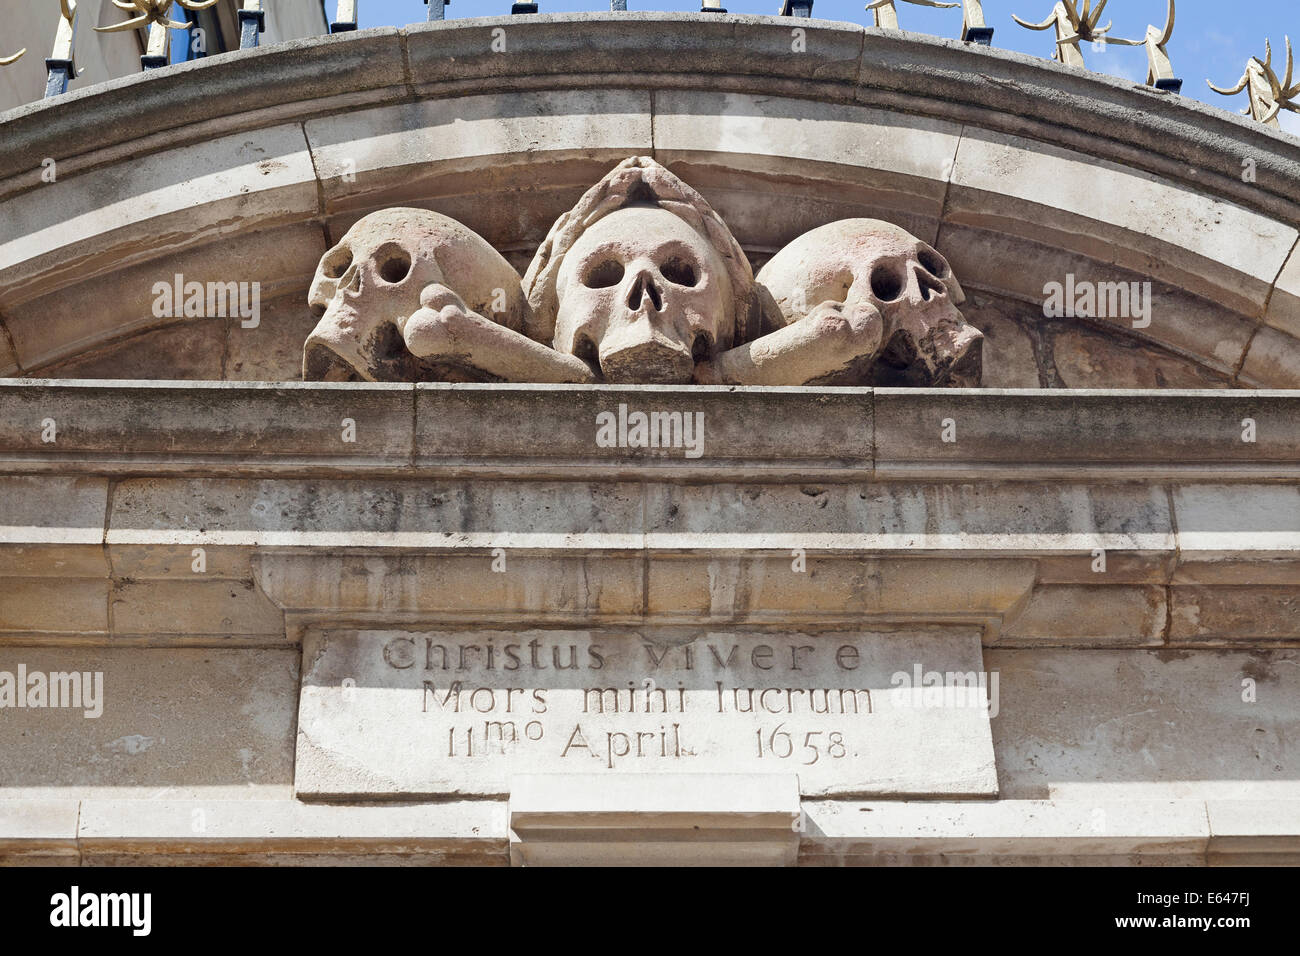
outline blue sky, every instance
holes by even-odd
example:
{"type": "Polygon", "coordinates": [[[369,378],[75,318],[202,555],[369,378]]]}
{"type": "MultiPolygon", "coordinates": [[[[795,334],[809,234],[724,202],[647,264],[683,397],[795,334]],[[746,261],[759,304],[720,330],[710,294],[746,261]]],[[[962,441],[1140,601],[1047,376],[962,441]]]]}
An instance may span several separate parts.
{"type": "MultiPolygon", "coordinates": [[[[1177,0],[1177,25],[1169,49],[1176,73],[1185,80],[1184,94],[1224,108],[1239,110],[1246,105],[1245,93],[1231,99],[1214,94],[1205,85],[1206,77],[1227,88],[1236,84],[1250,55],[1263,55],[1265,37],[1272,37],[1279,74],[1284,66],[1283,35],[1293,31],[1300,47],[1300,0],[1177,0]]],[[[984,0],[986,19],[995,30],[994,45],[1048,58],[1052,52],[1052,32],[1032,32],[1016,25],[1011,13],[1039,23],[1048,16],[1055,0],[984,0]]],[[[1167,0],[1111,0],[1102,20],[1114,20],[1113,34],[1129,38],[1142,38],[1148,22],[1163,26],[1167,0]]],[[[358,0],[360,26],[403,25],[427,19],[423,0],[358,0]]],[[[1099,54],[1085,44],[1084,55],[1091,69],[1140,82],[1146,78],[1146,58],[1144,49],[1110,46],[1099,54]]],[[[899,19],[905,29],[954,37],[960,32],[960,10],[937,10],[898,1],[899,19]]],[[[815,0],[814,12],[819,18],[869,24],[871,15],[864,11],[865,0],[815,0]]],[[[452,18],[509,13],[510,0],[452,0],[447,12],[452,18]]],[[[605,0],[540,0],[541,13],[608,10],[605,0]]],[[[630,10],[699,11],[699,0],[628,0],[630,10]]],[[[732,13],[771,14],[779,10],[780,0],[724,0],[723,5],[732,13]]],[[[1300,134],[1300,115],[1282,112],[1284,126],[1300,134]]],[[[331,18],[334,14],[337,0],[324,0],[331,18]]]]}

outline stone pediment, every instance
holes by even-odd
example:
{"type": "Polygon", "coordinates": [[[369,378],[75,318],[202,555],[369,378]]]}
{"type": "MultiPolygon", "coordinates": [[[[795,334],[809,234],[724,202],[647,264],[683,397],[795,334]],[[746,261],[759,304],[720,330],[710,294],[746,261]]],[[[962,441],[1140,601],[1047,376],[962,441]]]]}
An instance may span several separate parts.
{"type": "MultiPolygon", "coordinates": [[[[435,211],[477,233],[522,276],[557,221],[629,155],[647,155],[697,192],[725,223],[755,274],[798,237],[841,220],[874,219],[899,227],[946,259],[965,290],[964,321],[982,333],[984,387],[1288,387],[1296,384],[1300,262],[1293,258],[1300,186],[1295,140],[1192,102],[991,48],[819,22],[806,26],[810,57],[792,56],[781,18],[622,14],[583,16],[581,32],[564,16],[508,21],[514,39],[508,76],[479,51],[486,21],[457,21],[299,42],[291,59],[263,51],[109,83],[0,117],[8,149],[0,167],[0,375],[287,381],[301,376],[301,346],[318,321],[306,304],[319,261],[366,215],[397,206],[435,211]],[[238,304],[208,309],[208,289],[233,283],[238,304]],[[58,157],[56,182],[42,181],[43,158],[58,157]],[[189,282],[204,292],[192,306],[189,282]]],[[[876,376],[875,384],[939,384],[876,376]]]]}

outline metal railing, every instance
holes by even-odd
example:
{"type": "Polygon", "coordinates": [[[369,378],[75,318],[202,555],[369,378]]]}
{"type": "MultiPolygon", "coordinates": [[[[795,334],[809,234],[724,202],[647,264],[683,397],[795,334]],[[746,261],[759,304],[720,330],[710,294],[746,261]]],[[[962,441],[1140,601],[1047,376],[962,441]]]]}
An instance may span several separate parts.
{"type": "MultiPolygon", "coordinates": [[[[1174,77],[1167,50],[1174,24],[1175,0],[1169,0],[1165,27],[1148,26],[1145,38],[1129,40],[1105,35],[1110,28],[1098,26],[1102,6],[1091,12],[1086,0],[1080,12],[1078,0],[1058,0],[1048,20],[1037,24],[1014,18],[1022,26],[1037,30],[1057,29],[1055,58],[1068,65],[1084,66],[1079,41],[1146,47],[1150,66],[1147,84],[1164,92],[1179,93],[1182,81],[1174,77]]],[[[170,32],[176,29],[194,30],[198,25],[198,11],[210,8],[221,0],[113,0],[114,4],[132,15],[123,22],[93,29],[106,33],[148,28],[147,50],[141,58],[142,69],[155,69],[170,63],[170,32]],[[171,12],[188,11],[188,19],[184,23],[170,20],[171,12]]],[[[1291,69],[1281,81],[1272,66],[1270,49],[1267,59],[1251,58],[1244,83],[1232,90],[1215,90],[1231,95],[1248,85],[1251,91],[1250,114],[1262,122],[1275,126],[1280,108],[1300,112],[1300,83],[1291,88],[1291,69]]],[[[899,28],[898,3],[909,3],[932,7],[962,7],[961,40],[991,46],[993,30],[985,24],[981,0],[866,0],[865,11],[871,14],[871,26],[892,29],[899,28]]],[[[47,75],[46,98],[63,94],[77,74],[74,56],[78,12],[76,0],[60,0],[61,14],[51,55],[46,59],[47,75]]],[[[256,48],[266,28],[265,0],[238,0],[239,48],[256,48]]],[[[331,34],[358,30],[358,0],[335,0],[336,17],[327,25],[331,34]]],[[[766,0],[776,6],[780,16],[812,18],[815,0],[766,0]]],[[[428,21],[444,20],[450,0],[425,0],[428,21]]],[[[510,13],[520,15],[538,14],[544,0],[511,3],[510,13]]],[[[701,0],[700,13],[727,14],[723,0],[701,0]]],[[[609,0],[609,11],[628,12],[628,0],[609,0]]],[[[26,50],[7,56],[0,55],[0,66],[16,61],[26,50]]],[[[748,7],[758,6],[758,0],[742,0],[748,7]]]]}

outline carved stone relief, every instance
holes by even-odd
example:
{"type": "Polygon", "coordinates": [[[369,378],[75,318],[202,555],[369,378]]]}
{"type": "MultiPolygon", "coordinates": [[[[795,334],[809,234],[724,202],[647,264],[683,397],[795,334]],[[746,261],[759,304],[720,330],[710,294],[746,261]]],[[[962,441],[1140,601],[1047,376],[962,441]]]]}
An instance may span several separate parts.
{"type": "Polygon", "coordinates": [[[840,220],[812,230],[779,251],[757,276],[728,227],[700,194],[651,158],[635,157],[620,163],[554,224],[521,282],[509,264],[481,237],[444,215],[417,209],[387,209],[362,218],[322,260],[309,299],[321,316],[304,349],[303,375],[306,380],[596,382],[645,384],[838,385],[884,384],[974,386],[980,382],[982,336],[957,311],[964,295],[946,260],[927,244],[890,223],[867,219],[840,220]]]}

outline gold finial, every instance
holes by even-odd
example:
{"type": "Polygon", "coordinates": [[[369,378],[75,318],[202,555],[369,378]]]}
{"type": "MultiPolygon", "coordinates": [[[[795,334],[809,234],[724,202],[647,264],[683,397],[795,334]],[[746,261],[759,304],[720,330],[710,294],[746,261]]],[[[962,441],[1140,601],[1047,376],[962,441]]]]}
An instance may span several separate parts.
{"type": "Polygon", "coordinates": [[[991,44],[993,30],[987,27],[982,6],[982,0],[963,0],[959,3],[955,2],[938,2],[938,0],[873,0],[867,4],[866,10],[873,12],[874,26],[899,30],[899,24],[894,2],[905,2],[935,8],[954,8],[961,6],[963,10],[962,40],[987,45],[991,44]]]}
{"type": "Polygon", "coordinates": [[[1082,12],[1078,11],[1077,0],[1058,0],[1049,18],[1038,24],[1028,22],[1013,14],[1013,19],[1020,25],[1032,30],[1045,30],[1055,26],[1056,32],[1056,51],[1053,58],[1068,66],[1085,68],[1085,63],[1079,46],[1080,42],[1098,42],[1129,46],[1142,45],[1143,41],[1128,40],[1106,36],[1114,22],[1108,22],[1105,27],[1099,27],[1100,18],[1109,0],[1100,0],[1095,10],[1091,10],[1091,0],[1083,0],[1082,12]]]}
{"type": "Polygon", "coordinates": [[[1143,44],[1146,48],[1149,64],[1149,69],[1146,81],[1147,85],[1178,91],[1181,87],[1181,80],[1175,79],[1171,62],[1166,47],[1172,36],[1175,23],[1175,0],[1168,0],[1167,20],[1163,29],[1149,24],[1143,44]]]}
{"type": "MultiPolygon", "coordinates": [[[[873,0],[867,4],[865,9],[872,12],[875,26],[890,29],[899,29],[897,14],[894,4],[897,0],[873,0]]],[[[917,5],[938,8],[956,8],[961,4],[954,2],[937,2],[937,0],[898,0],[898,2],[905,2],[917,5]]]]}
{"type": "Polygon", "coordinates": [[[1287,58],[1285,77],[1280,82],[1272,65],[1271,43],[1266,40],[1266,58],[1262,62],[1255,56],[1248,61],[1245,72],[1236,86],[1231,89],[1222,89],[1207,80],[1207,84],[1216,92],[1225,95],[1235,95],[1248,88],[1249,104],[1243,113],[1264,124],[1276,128],[1280,128],[1278,117],[1281,108],[1300,113],[1300,106],[1293,101],[1300,95],[1300,83],[1292,87],[1293,55],[1288,36],[1286,40],[1287,58]]]}
{"type": "Polygon", "coordinates": [[[170,29],[187,29],[190,25],[169,20],[171,8],[174,2],[188,11],[198,11],[214,6],[220,0],[132,0],[128,3],[123,0],[112,0],[114,7],[138,14],[129,20],[106,27],[95,27],[96,32],[119,32],[157,24],[170,29]]]}
{"type": "Polygon", "coordinates": [[[991,45],[993,30],[987,27],[982,7],[982,0],[963,0],[963,26],[962,39],[991,45]]]}
{"type": "Polygon", "coordinates": [[[74,58],[74,48],[77,7],[75,0],[60,0],[62,16],[58,25],[53,50],[51,56],[52,60],[72,62],[74,58]]]}

